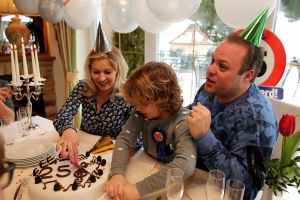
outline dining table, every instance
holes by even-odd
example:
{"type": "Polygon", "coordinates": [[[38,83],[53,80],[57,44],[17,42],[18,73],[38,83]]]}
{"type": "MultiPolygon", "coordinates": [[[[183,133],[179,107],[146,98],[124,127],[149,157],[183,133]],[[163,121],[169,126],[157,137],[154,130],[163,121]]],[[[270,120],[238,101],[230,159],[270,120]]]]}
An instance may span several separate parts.
{"type": "MultiPolygon", "coordinates": [[[[39,128],[33,131],[30,131],[28,136],[21,137],[21,134],[17,134],[14,145],[6,146],[6,151],[15,151],[14,146],[17,146],[17,143],[28,141],[29,144],[42,143],[51,143],[55,148],[56,143],[59,139],[59,134],[55,129],[51,120],[39,116],[32,117],[32,123],[38,124],[39,128]]],[[[130,159],[126,171],[126,177],[132,184],[142,180],[152,174],[158,171],[163,164],[147,155],[142,148],[134,154],[130,159]]],[[[22,180],[31,175],[35,166],[16,167],[11,184],[4,190],[5,200],[12,200],[16,199],[21,200],[30,200],[27,187],[22,185],[22,180]]],[[[189,200],[198,199],[206,199],[205,185],[209,174],[205,170],[196,169],[194,175],[185,180],[183,199],[189,200]]],[[[93,147],[94,143],[101,137],[95,135],[89,134],[82,131],[78,130],[79,140],[79,144],[78,149],[79,153],[84,153],[93,147]]],[[[167,199],[165,189],[161,190],[147,195],[140,199],[167,199]]],[[[99,153],[101,156],[106,158],[109,165],[112,155],[112,150],[99,153]]],[[[110,200],[111,198],[105,193],[104,193],[96,199],[99,200],[110,200]]]]}

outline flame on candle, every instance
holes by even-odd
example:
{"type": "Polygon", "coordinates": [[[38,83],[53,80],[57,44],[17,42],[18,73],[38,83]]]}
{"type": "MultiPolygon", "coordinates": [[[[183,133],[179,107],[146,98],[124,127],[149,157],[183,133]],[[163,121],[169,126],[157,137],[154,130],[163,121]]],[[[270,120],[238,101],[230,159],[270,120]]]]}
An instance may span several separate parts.
{"type": "Polygon", "coordinates": [[[13,45],[11,43],[10,46],[11,50],[13,50],[13,45]]]}
{"type": "Polygon", "coordinates": [[[34,43],[34,49],[36,49],[36,45],[34,43]]]}
{"type": "Polygon", "coordinates": [[[14,50],[17,51],[17,47],[18,46],[14,45],[14,50]]]}
{"type": "Polygon", "coordinates": [[[33,46],[31,44],[31,52],[33,50],[33,46]]]}
{"type": "Polygon", "coordinates": [[[23,44],[24,42],[23,37],[21,37],[21,40],[23,44]]]}

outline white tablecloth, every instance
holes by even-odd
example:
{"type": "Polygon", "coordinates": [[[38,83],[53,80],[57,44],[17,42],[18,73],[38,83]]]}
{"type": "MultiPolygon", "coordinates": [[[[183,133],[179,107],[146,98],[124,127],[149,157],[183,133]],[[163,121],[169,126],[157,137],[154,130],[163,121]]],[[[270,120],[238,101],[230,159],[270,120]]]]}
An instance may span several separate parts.
{"type": "MultiPolygon", "coordinates": [[[[145,154],[142,149],[131,158],[127,167],[127,178],[130,182],[134,183],[139,181],[146,177],[155,172],[159,169],[160,165],[156,160],[152,158],[145,154]]],[[[33,122],[38,124],[41,128],[46,130],[46,133],[42,135],[33,135],[25,137],[20,137],[20,136],[16,139],[16,143],[25,140],[31,140],[35,143],[37,140],[51,142],[55,145],[59,138],[58,134],[54,128],[51,120],[46,119],[41,117],[36,116],[32,118],[33,122]]],[[[200,179],[195,176],[186,181],[186,190],[185,194],[184,199],[198,199],[200,193],[205,196],[205,191],[203,188],[203,184],[205,184],[205,180],[207,173],[200,170],[196,172],[205,178],[204,179],[200,178],[200,179]]],[[[15,192],[17,188],[20,184],[22,178],[26,177],[31,174],[34,167],[29,167],[27,168],[17,168],[14,173],[14,176],[12,182],[9,187],[5,189],[5,194],[6,200],[13,200],[15,192]]],[[[91,135],[81,131],[79,131],[79,153],[83,153],[90,149],[99,138],[99,136],[91,135]]],[[[162,196],[164,200],[164,191],[160,191],[143,199],[156,199],[157,196],[162,196]]],[[[111,160],[112,150],[101,153],[101,156],[107,158],[108,162],[111,160]]],[[[30,200],[28,196],[26,188],[25,187],[21,200],[30,200]]],[[[97,199],[109,199],[106,194],[104,194],[97,199]]]]}

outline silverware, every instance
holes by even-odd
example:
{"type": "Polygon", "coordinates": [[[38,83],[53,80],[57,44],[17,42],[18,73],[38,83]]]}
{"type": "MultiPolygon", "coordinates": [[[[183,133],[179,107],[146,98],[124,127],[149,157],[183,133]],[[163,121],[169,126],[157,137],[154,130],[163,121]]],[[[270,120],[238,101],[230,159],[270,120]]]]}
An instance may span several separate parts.
{"type": "Polygon", "coordinates": [[[79,163],[74,165],[78,170],[79,170],[83,169],[82,168],[79,163]]]}

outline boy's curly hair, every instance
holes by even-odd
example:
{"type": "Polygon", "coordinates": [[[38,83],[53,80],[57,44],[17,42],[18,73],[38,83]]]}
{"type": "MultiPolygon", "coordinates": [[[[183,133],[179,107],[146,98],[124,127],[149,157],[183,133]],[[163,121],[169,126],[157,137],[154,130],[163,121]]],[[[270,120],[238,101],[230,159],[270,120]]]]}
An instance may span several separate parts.
{"type": "Polygon", "coordinates": [[[123,93],[126,100],[130,103],[134,105],[139,104],[155,103],[161,111],[166,111],[172,114],[179,110],[182,105],[183,101],[181,95],[181,90],[177,78],[176,74],[172,68],[168,64],[161,62],[149,62],[136,69],[132,75],[128,79],[125,83],[123,87],[123,93]]]}

